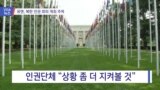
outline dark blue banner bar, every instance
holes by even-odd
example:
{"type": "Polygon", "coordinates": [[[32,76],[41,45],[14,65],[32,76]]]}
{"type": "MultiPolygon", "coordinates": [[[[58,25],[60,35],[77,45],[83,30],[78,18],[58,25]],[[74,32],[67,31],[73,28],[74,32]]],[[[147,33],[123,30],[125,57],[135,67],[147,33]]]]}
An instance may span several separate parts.
{"type": "Polygon", "coordinates": [[[0,7],[0,16],[13,16],[14,14],[14,7],[0,7]]]}

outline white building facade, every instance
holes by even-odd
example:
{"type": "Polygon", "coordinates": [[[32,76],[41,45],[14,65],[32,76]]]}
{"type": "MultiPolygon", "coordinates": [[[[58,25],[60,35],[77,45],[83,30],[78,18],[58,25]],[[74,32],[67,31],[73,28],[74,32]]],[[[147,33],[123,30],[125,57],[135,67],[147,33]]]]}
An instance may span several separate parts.
{"type": "Polygon", "coordinates": [[[76,43],[77,47],[84,47],[85,46],[85,42],[86,34],[88,33],[90,26],[88,25],[73,25],[75,26],[71,26],[73,33],[75,34],[76,40],[75,45],[76,43]]]}

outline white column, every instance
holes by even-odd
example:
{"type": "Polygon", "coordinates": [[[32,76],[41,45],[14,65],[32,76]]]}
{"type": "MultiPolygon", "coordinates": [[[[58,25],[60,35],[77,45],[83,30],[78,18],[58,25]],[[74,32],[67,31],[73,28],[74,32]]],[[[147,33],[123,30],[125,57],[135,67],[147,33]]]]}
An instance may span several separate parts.
{"type": "MultiPolygon", "coordinates": [[[[11,34],[12,26],[11,28],[12,24],[11,22],[12,20],[10,15],[9,20],[9,64],[11,64],[11,53],[12,43],[11,38],[11,34]]],[[[12,6],[12,0],[10,0],[10,6],[12,6]]]]}
{"type": "MultiPolygon", "coordinates": [[[[35,47],[36,49],[35,41],[36,43],[35,36],[36,38],[35,33],[36,33],[35,28],[36,27],[35,20],[36,18],[34,14],[34,36],[33,34],[34,38],[33,36],[34,40],[34,64],[36,64],[36,50],[35,47]]],[[[35,3],[36,5],[36,1],[34,0],[34,8],[36,8],[35,3]]]]}
{"type": "MultiPolygon", "coordinates": [[[[6,25],[5,27],[6,23],[6,18],[7,17],[3,16],[3,24],[2,37],[2,77],[6,76],[5,75],[5,33],[6,25]]],[[[6,0],[4,0],[4,7],[6,7],[6,0]]]]}
{"type": "MultiPolygon", "coordinates": [[[[22,15],[21,18],[21,58],[22,70],[24,67],[24,15],[22,15]]],[[[24,0],[22,0],[22,8],[24,8],[24,0]]]]}
{"type": "Polygon", "coordinates": [[[152,32],[151,19],[151,13],[150,0],[148,0],[149,12],[149,26],[150,38],[150,59],[152,64],[152,55],[153,57],[152,52],[152,32]]]}
{"type": "Polygon", "coordinates": [[[44,16],[42,14],[41,19],[41,59],[43,63],[43,22],[44,18],[43,20],[44,16]]]}
{"type": "Polygon", "coordinates": [[[124,18],[125,22],[125,28],[124,26],[125,30],[125,42],[126,54],[126,65],[128,62],[128,33],[127,26],[128,28],[127,24],[128,26],[127,17],[127,4],[126,0],[125,1],[125,20],[124,18]]]}
{"type": "Polygon", "coordinates": [[[138,56],[137,63],[137,67],[140,68],[140,60],[141,56],[140,49],[140,24],[139,11],[140,13],[139,8],[139,0],[136,0],[136,12],[137,26],[137,43],[138,51],[137,49],[138,56]]]}
{"type": "Polygon", "coordinates": [[[158,25],[157,12],[157,5],[156,0],[154,0],[154,5],[155,19],[155,29],[156,43],[156,68],[157,76],[159,76],[159,50],[158,37],[158,25]]]}

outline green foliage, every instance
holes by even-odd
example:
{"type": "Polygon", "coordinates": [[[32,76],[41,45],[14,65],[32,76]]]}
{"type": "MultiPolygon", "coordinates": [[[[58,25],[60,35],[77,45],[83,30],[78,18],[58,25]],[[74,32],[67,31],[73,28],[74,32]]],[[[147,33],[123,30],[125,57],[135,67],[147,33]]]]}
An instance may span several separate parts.
{"type": "MultiPolygon", "coordinates": [[[[14,43],[13,48],[20,48],[20,44],[21,32],[21,16],[13,16],[12,19],[12,40],[14,43]]],[[[28,38],[29,34],[29,16],[26,16],[25,14],[24,19],[24,41],[25,47],[28,43],[29,45],[29,36],[28,38]]],[[[6,41],[8,41],[9,37],[9,17],[6,17],[6,31],[5,29],[6,33],[6,41]]],[[[38,26],[37,28],[38,42],[37,40],[39,46],[40,44],[40,21],[41,20],[37,19],[37,22],[36,22],[38,26]]],[[[14,1],[12,5],[16,8],[21,8],[22,5],[21,0],[17,0],[15,1],[14,1]]],[[[31,0],[25,0],[25,8],[30,8],[31,4],[30,6],[31,0]]],[[[0,32],[2,32],[2,17],[0,17],[0,32]]],[[[2,34],[0,34],[0,46],[2,43],[2,34]]],[[[9,6],[9,3],[11,2],[7,1],[7,6],[9,6]]],[[[32,22],[32,32],[33,30],[33,21],[32,22]]],[[[0,5],[3,6],[2,2],[0,2],[0,5]]],[[[32,20],[33,20],[33,16],[32,15],[32,20]]],[[[40,16],[36,16],[37,18],[40,16]]],[[[32,35],[32,39],[33,41],[33,37],[32,35]]],[[[33,5],[32,6],[33,8],[33,5]]]]}
{"type": "MultiPolygon", "coordinates": [[[[149,19],[147,19],[145,15],[148,10],[149,10],[148,1],[149,0],[139,0],[140,10],[140,29],[142,42],[143,48],[147,48],[147,44],[149,44],[149,19]]],[[[133,1],[133,5],[132,7],[133,11],[131,15],[132,15],[132,25],[133,23],[132,32],[133,32],[132,35],[133,39],[133,43],[134,47],[136,47],[137,39],[137,32],[136,28],[137,30],[137,26],[136,23],[137,25],[136,18],[136,3],[135,1],[137,0],[131,0],[133,1]]],[[[158,19],[160,18],[160,10],[159,12],[160,8],[160,1],[158,0],[157,1],[157,5],[158,15],[158,19]]],[[[155,13],[154,12],[154,5],[153,0],[151,0],[151,12],[155,13]]],[[[155,30],[154,30],[155,28],[153,24],[152,29],[152,35],[154,39],[155,37],[155,30]]],[[[158,21],[159,25],[160,23],[160,20],[159,20],[158,20],[158,21]]],[[[129,14],[129,9],[128,11],[128,16],[129,14]]],[[[128,18],[128,23],[129,21],[129,16],[128,18]]],[[[160,36],[159,38],[159,43],[160,41],[160,36]]],[[[160,25],[157,27],[159,27],[160,29],[160,25]]]]}

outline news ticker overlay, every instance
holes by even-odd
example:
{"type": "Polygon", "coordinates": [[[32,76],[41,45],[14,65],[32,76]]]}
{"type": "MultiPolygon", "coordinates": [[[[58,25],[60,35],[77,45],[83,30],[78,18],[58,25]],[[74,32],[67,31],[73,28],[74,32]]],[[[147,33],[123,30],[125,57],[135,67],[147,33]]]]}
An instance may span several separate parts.
{"type": "Polygon", "coordinates": [[[42,70],[24,70],[26,71],[18,70],[13,70],[12,73],[12,83],[152,83],[152,71],[148,70],[118,70],[110,71],[90,70],[92,71],[88,70],[62,70],[58,71],[42,70]]]}
{"type": "Polygon", "coordinates": [[[63,15],[64,14],[64,10],[62,9],[48,8],[21,8],[7,7],[0,7],[0,16],[7,16],[22,15],[63,15]]]}

